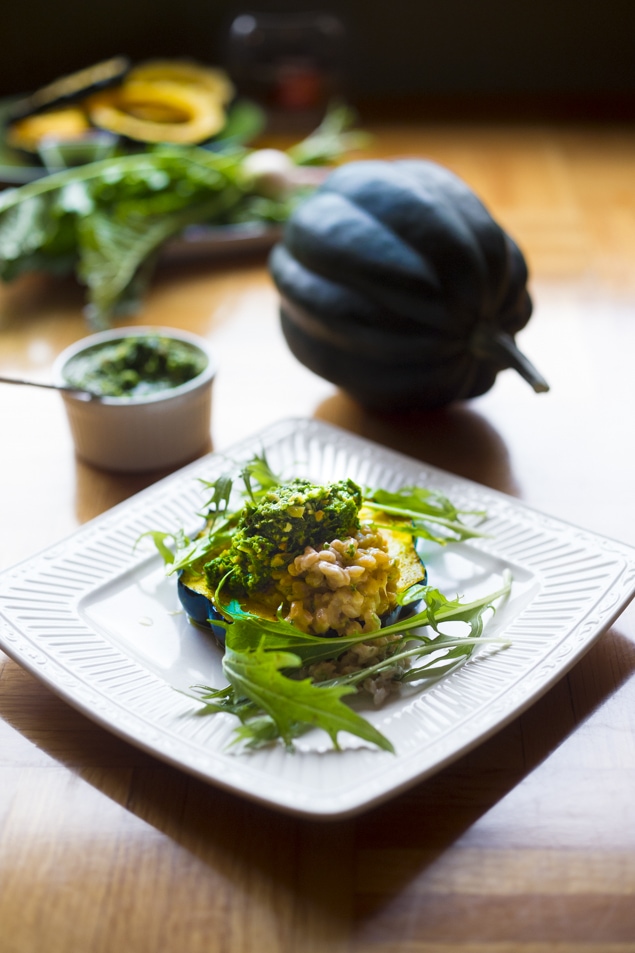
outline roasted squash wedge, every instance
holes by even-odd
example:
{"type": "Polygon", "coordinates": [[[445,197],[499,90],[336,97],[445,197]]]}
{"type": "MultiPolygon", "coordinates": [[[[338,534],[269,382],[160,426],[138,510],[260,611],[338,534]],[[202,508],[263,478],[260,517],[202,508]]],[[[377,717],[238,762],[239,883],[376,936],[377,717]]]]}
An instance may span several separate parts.
{"type": "Polygon", "coordinates": [[[64,140],[83,138],[90,130],[91,126],[85,114],[81,109],[74,107],[65,107],[44,112],[18,120],[9,126],[5,136],[7,144],[13,148],[28,152],[36,153],[42,141],[49,137],[64,140]]]}
{"type": "Polygon", "coordinates": [[[205,66],[189,60],[152,60],[140,64],[129,72],[127,80],[131,82],[171,82],[191,87],[199,88],[225,106],[233,97],[235,92],[233,85],[225,72],[220,69],[205,66]]]}
{"type": "Polygon", "coordinates": [[[137,142],[152,143],[198,144],[217,134],[226,125],[226,108],[236,92],[225,71],[188,60],[149,60],[131,69],[127,58],[117,57],[58,80],[14,105],[10,114],[11,121],[6,138],[9,146],[36,153],[45,137],[61,139],[81,138],[96,127],[137,142]]]}
{"type": "Polygon", "coordinates": [[[134,140],[156,143],[196,144],[206,140],[219,131],[225,123],[225,112],[221,104],[196,87],[168,81],[129,81],[118,88],[92,97],[87,103],[87,111],[92,123],[99,127],[134,140]]]}

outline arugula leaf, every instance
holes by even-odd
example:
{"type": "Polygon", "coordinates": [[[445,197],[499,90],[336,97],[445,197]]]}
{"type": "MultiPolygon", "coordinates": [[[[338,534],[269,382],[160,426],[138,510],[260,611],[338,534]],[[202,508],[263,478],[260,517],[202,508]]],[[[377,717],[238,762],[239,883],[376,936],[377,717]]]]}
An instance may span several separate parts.
{"type": "MultiPolygon", "coordinates": [[[[270,745],[279,739],[280,735],[276,722],[270,716],[261,714],[248,719],[243,719],[241,724],[234,731],[233,745],[243,744],[245,748],[255,749],[270,745]]],[[[298,725],[293,725],[291,731],[294,738],[308,730],[306,726],[298,725]]]]}
{"type": "Polygon", "coordinates": [[[231,684],[222,689],[215,689],[205,686],[194,686],[192,690],[196,699],[205,703],[204,708],[199,711],[199,715],[222,712],[233,714],[242,721],[259,715],[259,709],[250,699],[239,694],[231,684]]]}
{"type": "Polygon", "coordinates": [[[255,455],[243,467],[240,474],[244,482],[246,495],[254,502],[261,497],[270,489],[280,484],[280,478],[271,469],[264,453],[261,455],[255,455]],[[252,480],[256,481],[259,489],[255,489],[252,484],[252,480]]]}
{"type": "Polygon", "coordinates": [[[243,153],[219,155],[200,148],[162,147],[154,152],[113,157],[43,177],[20,188],[0,194],[0,247],[4,261],[0,276],[7,280],[22,272],[50,264],[51,270],[76,266],[78,278],[88,287],[88,313],[94,325],[104,327],[118,308],[138,297],[149,280],[158,248],[190,224],[222,218],[245,196],[239,166],[243,153]]]}
{"type": "Polygon", "coordinates": [[[233,521],[233,516],[212,527],[208,531],[198,535],[192,540],[181,531],[175,532],[154,530],[145,532],[138,537],[137,543],[143,538],[150,537],[166,565],[166,574],[171,575],[196,565],[211,554],[216,552],[231,542],[232,535],[230,531],[233,521]],[[173,549],[168,544],[169,539],[174,543],[173,549]]]}
{"type": "Polygon", "coordinates": [[[211,217],[219,205],[216,199],[202,205],[159,216],[149,215],[140,210],[123,221],[112,218],[109,212],[96,211],[79,222],[77,231],[79,259],[77,275],[89,290],[87,313],[92,325],[98,328],[107,326],[110,316],[125,306],[128,311],[134,307],[148,286],[155,264],[154,253],[171,237],[180,233],[186,225],[203,217],[211,217]],[[145,263],[146,269],[139,271],[145,263]]]}
{"type": "MultiPolygon", "coordinates": [[[[425,680],[427,684],[445,677],[462,666],[468,660],[477,644],[483,644],[481,639],[466,640],[453,647],[446,647],[442,658],[437,655],[432,659],[428,659],[422,664],[405,672],[398,680],[403,683],[425,680]]],[[[508,642],[500,641],[501,647],[509,646],[508,642]]]]}
{"type": "Polygon", "coordinates": [[[419,600],[424,602],[425,607],[407,618],[385,627],[380,631],[385,635],[413,629],[419,626],[430,625],[437,633],[441,623],[454,621],[465,622],[470,626],[472,632],[482,632],[483,614],[487,609],[492,608],[494,602],[507,598],[511,590],[512,578],[510,571],[504,570],[501,588],[468,603],[462,603],[459,598],[451,600],[438,590],[429,586],[417,585],[408,590],[403,603],[415,602],[419,600]]]}
{"type": "Polygon", "coordinates": [[[198,152],[190,155],[190,167],[184,166],[181,155],[176,162],[173,156],[166,162],[169,154],[156,153],[155,179],[146,176],[142,190],[137,175],[132,176],[127,188],[119,184],[115,200],[109,198],[110,192],[99,179],[92,190],[96,206],[92,214],[81,219],[78,225],[79,277],[89,290],[88,314],[93,324],[102,328],[122,304],[136,301],[144,292],[152,274],[157,251],[170,238],[180,233],[189,225],[218,217],[240,198],[241,192],[228,178],[229,168],[210,166],[205,153],[205,164],[198,152]]]}
{"type": "Polygon", "coordinates": [[[166,566],[173,564],[175,558],[174,553],[166,543],[167,539],[177,540],[175,534],[162,531],[151,530],[143,533],[139,536],[135,542],[135,548],[143,538],[151,538],[156,548],[163,559],[166,566]]]}
{"type": "Polygon", "coordinates": [[[378,512],[377,526],[394,524],[382,524],[381,513],[402,518],[404,522],[399,528],[419,538],[424,538],[442,545],[452,542],[481,537],[481,533],[474,528],[466,525],[461,519],[462,514],[482,517],[486,514],[481,511],[460,511],[442,492],[417,486],[406,486],[395,492],[379,489],[369,489],[365,491],[364,506],[378,512]],[[439,533],[434,527],[439,527],[443,530],[439,533]]]}
{"type": "MultiPolygon", "coordinates": [[[[294,653],[266,651],[261,647],[251,652],[237,652],[227,646],[223,662],[223,671],[230,684],[240,693],[248,697],[275,722],[279,735],[287,747],[291,747],[299,725],[308,725],[321,728],[329,735],[335,748],[339,750],[338,733],[346,731],[389,751],[394,751],[391,742],[359,715],[341,701],[341,697],[354,693],[355,689],[348,686],[319,687],[312,683],[310,679],[295,681],[282,674],[280,670],[300,667],[301,661],[294,653]]],[[[248,729],[250,722],[246,722],[243,729],[248,729]]]]}
{"type": "MultiPolygon", "coordinates": [[[[202,506],[206,513],[200,515],[206,520],[206,525],[192,541],[181,530],[177,533],[153,531],[142,534],[141,538],[150,536],[166,564],[170,566],[168,575],[197,564],[204,558],[231,543],[233,530],[240,514],[240,510],[234,511],[229,509],[233,483],[232,477],[228,474],[223,474],[214,481],[200,480],[201,484],[213,493],[202,506]],[[172,539],[175,545],[175,553],[166,544],[167,539],[172,539]]],[[[270,469],[264,456],[253,458],[241,471],[245,486],[245,493],[255,498],[280,481],[270,469]],[[256,479],[260,488],[256,490],[251,483],[252,476],[256,479]]]]}
{"type": "Polygon", "coordinates": [[[402,638],[402,644],[410,646],[374,664],[352,672],[325,680],[319,684],[328,686],[341,685],[357,685],[380,674],[388,672],[395,681],[404,682],[437,679],[463,665],[471,655],[476,647],[484,644],[497,645],[503,648],[510,644],[507,640],[495,638],[488,639],[464,637],[454,638],[445,637],[435,638],[424,638],[416,645],[412,646],[412,636],[402,638]],[[406,669],[402,666],[413,658],[419,659],[426,658],[425,662],[419,667],[406,669]]]}
{"type": "Polygon", "coordinates": [[[222,611],[230,618],[232,622],[218,622],[226,631],[226,639],[235,651],[247,651],[254,650],[261,645],[268,650],[280,651],[289,650],[299,657],[303,663],[308,664],[325,659],[336,658],[341,655],[353,645],[373,637],[361,634],[349,637],[327,638],[303,633],[294,625],[282,619],[269,620],[242,609],[237,602],[233,601],[222,606],[222,611]]]}
{"type": "Polygon", "coordinates": [[[204,505],[204,508],[208,509],[210,517],[213,521],[220,512],[227,512],[231,495],[233,480],[228,474],[222,474],[216,481],[210,482],[203,480],[199,481],[208,489],[213,489],[213,494],[204,505]]]}
{"type": "Polygon", "coordinates": [[[229,621],[215,623],[225,628],[227,643],[236,651],[251,651],[262,645],[266,650],[290,650],[306,664],[339,657],[356,644],[395,635],[403,635],[410,639],[427,640],[430,636],[416,630],[429,626],[438,634],[441,623],[462,622],[468,625],[471,638],[478,639],[483,632],[485,612],[493,609],[494,603],[507,597],[511,591],[512,575],[505,571],[502,587],[468,603],[449,599],[432,586],[416,586],[413,598],[424,603],[424,607],[411,615],[373,633],[360,633],[350,636],[324,637],[303,633],[292,624],[282,619],[269,620],[245,610],[235,599],[221,607],[229,621]]]}
{"type": "MultiPolygon", "coordinates": [[[[432,587],[420,587],[419,595],[426,607],[407,619],[384,628],[372,635],[362,634],[351,637],[326,638],[304,634],[284,620],[267,620],[246,611],[234,600],[222,607],[229,621],[219,622],[227,634],[223,671],[229,683],[229,689],[207,690],[201,698],[206,704],[206,711],[225,711],[236,715],[242,723],[235,738],[252,747],[259,747],[280,737],[289,749],[293,740],[309,726],[318,726],[328,733],[337,749],[337,734],[344,729],[387,750],[393,750],[389,742],[361,716],[341,702],[344,695],[355,693],[358,684],[392,668],[396,680],[406,682],[437,679],[462,665],[471,655],[477,645],[482,644],[484,614],[498,600],[507,596],[511,586],[511,576],[507,574],[500,589],[469,603],[449,599],[432,587]],[[317,683],[308,678],[300,680],[288,676],[294,670],[321,660],[336,658],[356,643],[393,634],[401,645],[392,655],[355,672],[317,683]],[[439,632],[440,623],[459,620],[469,626],[469,637],[446,636],[439,632]],[[413,658],[420,659],[431,656],[412,670],[398,671],[401,664],[413,658]],[[422,626],[430,626],[436,634],[419,631],[422,626]]],[[[508,645],[504,640],[492,639],[490,643],[508,645]]]]}
{"type": "Polygon", "coordinates": [[[379,504],[391,505],[403,508],[407,511],[417,514],[424,514],[440,516],[452,520],[457,520],[463,511],[458,510],[448,497],[439,491],[424,487],[411,485],[403,487],[397,491],[389,491],[382,489],[369,490],[368,497],[379,504]]]}
{"type": "MultiPolygon", "coordinates": [[[[289,195],[271,199],[259,193],[258,184],[243,170],[243,161],[251,152],[240,143],[258,127],[263,115],[247,104],[235,110],[225,138],[207,146],[158,146],[141,153],[117,155],[47,175],[0,194],[0,278],[7,281],[27,271],[46,270],[56,274],[75,273],[88,290],[86,316],[95,327],[106,327],[114,315],[136,308],[152,276],[159,251],[166,241],[195,224],[227,225],[243,221],[283,222],[312,186],[296,186],[289,195]]],[[[297,163],[332,160],[357,143],[360,134],[347,130],[352,115],[344,109],[330,110],[316,133],[297,145],[297,163]]]]}
{"type": "Polygon", "coordinates": [[[288,150],[288,154],[297,165],[324,165],[332,162],[345,152],[366,147],[371,139],[368,134],[352,128],[356,118],[354,111],[348,106],[341,104],[332,104],[319,126],[303,140],[288,150]]]}
{"type": "Polygon", "coordinates": [[[72,272],[76,262],[76,231],[74,217],[67,213],[56,197],[38,195],[9,208],[0,219],[0,278],[9,281],[26,272],[34,270],[48,271],[54,274],[63,275],[72,272]]]}

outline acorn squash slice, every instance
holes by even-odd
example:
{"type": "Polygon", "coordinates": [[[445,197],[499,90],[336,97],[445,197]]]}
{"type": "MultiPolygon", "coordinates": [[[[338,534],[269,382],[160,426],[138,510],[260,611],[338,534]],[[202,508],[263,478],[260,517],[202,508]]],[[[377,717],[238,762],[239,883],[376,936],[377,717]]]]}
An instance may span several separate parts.
{"type": "Polygon", "coordinates": [[[221,69],[204,66],[193,61],[185,60],[152,60],[140,64],[129,71],[127,81],[158,82],[172,82],[200,89],[222,104],[227,104],[233,97],[235,93],[234,87],[226,73],[221,69]]]}
{"type": "Polygon", "coordinates": [[[7,144],[13,148],[32,153],[37,152],[43,140],[49,137],[62,140],[80,139],[86,136],[90,131],[91,127],[86,116],[81,109],[74,107],[65,107],[40,113],[17,120],[7,128],[5,137],[7,144]]]}
{"type": "Polygon", "coordinates": [[[129,81],[118,88],[92,97],[87,102],[87,109],[91,122],[96,126],[137,141],[157,143],[193,144],[205,141],[222,129],[226,120],[225,112],[221,103],[195,87],[168,81],[154,82],[129,81]],[[159,117],[167,117],[169,121],[160,121],[159,117]]]}

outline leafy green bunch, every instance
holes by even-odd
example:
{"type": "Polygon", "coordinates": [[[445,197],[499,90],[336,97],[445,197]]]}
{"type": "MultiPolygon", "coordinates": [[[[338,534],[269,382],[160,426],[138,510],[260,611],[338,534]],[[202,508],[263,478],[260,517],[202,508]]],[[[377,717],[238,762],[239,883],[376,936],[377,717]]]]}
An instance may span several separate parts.
{"type": "MultiPolygon", "coordinates": [[[[119,314],[135,310],[150,281],[160,251],[166,242],[193,225],[205,224],[217,226],[248,222],[283,222],[309,187],[300,186],[274,199],[259,193],[257,181],[247,173],[246,160],[253,152],[237,142],[220,151],[201,147],[159,146],[145,152],[119,155],[47,175],[23,186],[0,192],[0,279],[8,281],[28,271],[44,271],[57,275],[74,274],[87,289],[87,318],[94,328],[106,327],[119,314]]],[[[328,113],[321,126],[288,152],[294,165],[328,161],[357,145],[359,134],[347,129],[353,117],[343,106],[328,113]]]]}
{"type": "Polygon", "coordinates": [[[104,327],[115,313],[133,308],[148,282],[159,249],[169,239],[193,223],[222,217],[239,201],[238,159],[197,149],[165,148],[153,153],[121,156],[56,173],[0,195],[0,277],[8,281],[27,271],[48,271],[59,275],[75,272],[88,291],[88,318],[95,327],[104,327]]]}

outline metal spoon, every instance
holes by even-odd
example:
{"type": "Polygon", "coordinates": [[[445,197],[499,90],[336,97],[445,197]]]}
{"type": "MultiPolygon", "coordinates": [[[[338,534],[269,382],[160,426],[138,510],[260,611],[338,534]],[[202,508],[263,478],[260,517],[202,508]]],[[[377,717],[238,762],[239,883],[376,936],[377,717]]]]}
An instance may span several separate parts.
{"type": "Polygon", "coordinates": [[[13,384],[36,387],[71,393],[79,399],[87,401],[97,401],[101,400],[101,396],[81,388],[75,387],[71,385],[60,385],[29,380],[0,376],[0,383],[13,384]]]}

